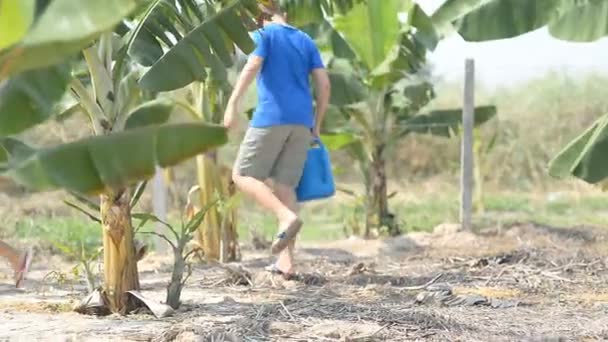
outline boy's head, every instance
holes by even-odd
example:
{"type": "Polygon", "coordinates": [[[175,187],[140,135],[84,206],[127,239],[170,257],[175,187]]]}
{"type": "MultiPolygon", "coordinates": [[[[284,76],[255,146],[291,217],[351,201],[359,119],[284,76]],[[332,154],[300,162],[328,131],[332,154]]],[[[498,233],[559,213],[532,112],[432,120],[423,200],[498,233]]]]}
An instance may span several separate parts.
{"type": "Polygon", "coordinates": [[[260,13],[256,19],[258,26],[262,27],[266,24],[276,19],[286,20],[286,14],[276,0],[258,0],[258,6],[260,13]]]}

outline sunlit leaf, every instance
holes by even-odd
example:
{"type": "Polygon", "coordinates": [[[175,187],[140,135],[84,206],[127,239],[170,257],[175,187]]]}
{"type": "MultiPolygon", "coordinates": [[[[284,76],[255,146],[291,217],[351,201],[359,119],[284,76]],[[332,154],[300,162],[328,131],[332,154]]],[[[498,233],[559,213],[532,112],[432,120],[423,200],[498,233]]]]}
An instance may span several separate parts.
{"type": "Polygon", "coordinates": [[[225,127],[198,123],[168,125],[150,126],[102,136],[92,137],[66,144],[38,150],[29,158],[8,170],[7,174],[17,182],[33,190],[42,191],[61,188],[85,194],[98,193],[108,190],[125,188],[139,181],[148,179],[154,175],[157,166],[163,167],[175,165],[184,160],[224,144],[227,139],[225,127]]]}
{"type": "Polygon", "coordinates": [[[53,115],[54,104],[61,100],[67,87],[70,77],[69,65],[60,65],[52,67],[25,72],[0,83],[0,137],[17,133],[34,126],[46,120],[53,115]]]}
{"type": "Polygon", "coordinates": [[[398,14],[403,6],[403,1],[399,0],[384,0],[380,1],[375,1],[359,2],[349,11],[345,15],[340,15],[335,18],[335,28],[342,34],[352,47],[366,67],[370,70],[374,69],[384,61],[397,42],[399,37],[400,25],[398,18],[398,14]]]}
{"type": "Polygon", "coordinates": [[[0,55],[0,80],[4,76],[31,69],[49,66],[61,62],[67,57],[73,55],[91,44],[91,42],[105,32],[112,29],[128,14],[135,8],[135,0],[115,0],[93,1],[71,0],[53,0],[46,8],[32,28],[19,43],[6,53],[0,55]]]}
{"type": "Polygon", "coordinates": [[[125,125],[125,129],[132,129],[152,125],[162,124],[167,122],[176,104],[171,99],[161,98],[147,102],[137,107],[129,114],[125,125]]]}
{"type": "Polygon", "coordinates": [[[34,19],[35,5],[35,0],[5,0],[0,2],[0,50],[10,46],[20,41],[27,32],[34,19]]]}

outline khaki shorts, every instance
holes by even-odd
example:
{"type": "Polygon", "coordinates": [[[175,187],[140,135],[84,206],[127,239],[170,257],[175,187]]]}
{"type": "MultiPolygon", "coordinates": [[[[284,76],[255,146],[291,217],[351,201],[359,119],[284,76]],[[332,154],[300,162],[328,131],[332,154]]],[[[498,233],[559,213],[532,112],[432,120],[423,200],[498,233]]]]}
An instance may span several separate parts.
{"type": "Polygon", "coordinates": [[[308,150],[312,141],[312,137],[310,129],[304,126],[288,125],[283,125],[264,128],[249,127],[241,144],[234,167],[234,172],[238,175],[252,177],[265,182],[269,177],[276,183],[295,188],[301,177],[308,150]]]}

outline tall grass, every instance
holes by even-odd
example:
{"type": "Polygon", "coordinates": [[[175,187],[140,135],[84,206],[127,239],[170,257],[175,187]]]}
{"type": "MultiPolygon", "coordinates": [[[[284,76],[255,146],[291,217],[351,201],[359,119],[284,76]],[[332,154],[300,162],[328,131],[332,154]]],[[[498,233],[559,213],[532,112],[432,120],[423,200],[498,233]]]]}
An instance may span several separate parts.
{"type": "MultiPolygon", "coordinates": [[[[598,75],[592,74],[577,80],[564,74],[552,73],[512,88],[500,88],[491,92],[478,90],[476,96],[477,104],[495,104],[498,109],[498,118],[489,122],[482,128],[483,138],[487,142],[493,134],[498,133],[496,145],[487,157],[486,181],[494,189],[525,190],[558,188],[566,183],[553,180],[546,173],[546,165],[556,153],[600,116],[608,112],[608,97],[605,93],[605,88],[608,84],[608,75],[598,75]]],[[[457,175],[459,164],[459,139],[449,140],[424,136],[411,136],[401,142],[397,155],[392,164],[393,177],[405,182],[413,182],[439,176],[451,178],[457,175]]],[[[462,102],[462,86],[458,84],[439,84],[437,88],[438,97],[432,105],[437,108],[451,108],[460,107],[462,102]]]]}

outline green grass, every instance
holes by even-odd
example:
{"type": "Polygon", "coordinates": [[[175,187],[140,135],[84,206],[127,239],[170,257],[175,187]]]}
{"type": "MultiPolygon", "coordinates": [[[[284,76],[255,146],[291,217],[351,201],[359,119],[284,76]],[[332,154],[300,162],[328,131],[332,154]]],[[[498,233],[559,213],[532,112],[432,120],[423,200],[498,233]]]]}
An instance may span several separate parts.
{"type": "MultiPolygon", "coordinates": [[[[530,194],[495,194],[487,196],[484,202],[485,210],[483,214],[474,213],[473,217],[475,225],[481,227],[495,224],[520,221],[532,221],[552,225],[566,227],[580,225],[587,225],[608,226],[608,197],[596,196],[583,197],[579,199],[573,196],[549,200],[530,194]]],[[[405,203],[394,207],[396,212],[404,223],[407,231],[429,231],[442,222],[458,222],[459,205],[457,193],[452,195],[436,196],[423,198],[411,203],[405,203]]]]}
{"type": "MultiPolygon", "coordinates": [[[[473,215],[475,226],[482,228],[501,223],[518,222],[534,222],[563,227],[582,225],[608,226],[608,196],[594,196],[578,197],[562,195],[551,199],[535,194],[523,193],[519,194],[489,194],[485,200],[485,213],[473,215]]],[[[53,241],[70,246],[78,246],[82,241],[87,249],[94,249],[101,246],[101,226],[96,223],[76,215],[75,217],[25,218],[19,221],[14,228],[14,237],[18,239],[33,242],[41,247],[59,253],[53,241]]],[[[405,231],[429,231],[443,222],[458,222],[458,194],[445,193],[440,195],[426,195],[413,200],[403,202],[391,201],[391,208],[401,222],[405,231]]],[[[336,201],[317,202],[303,206],[301,213],[305,223],[300,239],[307,242],[322,242],[346,238],[343,224],[344,218],[353,212],[348,203],[336,203],[336,201]]],[[[257,209],[247,208],[240,211],[238,231],[241,242],[247,243],[251,240],[250,231],[255,230],[270,240],[276,233],[276,224],[273,217],[257,209]]],[[[135,238],[143,240],[152,245],[151,236],[138,234],[135,238]]],[[[148,223],[145,230],[152,228],[148,223]]]]}

